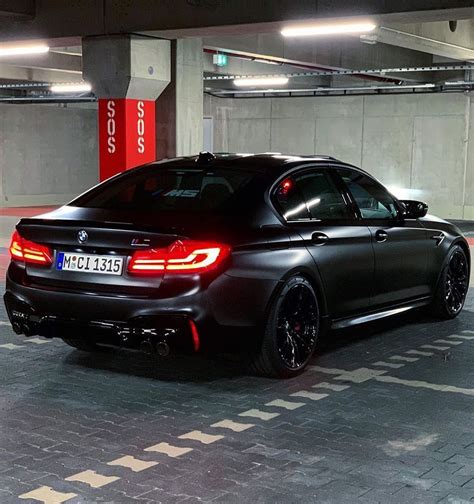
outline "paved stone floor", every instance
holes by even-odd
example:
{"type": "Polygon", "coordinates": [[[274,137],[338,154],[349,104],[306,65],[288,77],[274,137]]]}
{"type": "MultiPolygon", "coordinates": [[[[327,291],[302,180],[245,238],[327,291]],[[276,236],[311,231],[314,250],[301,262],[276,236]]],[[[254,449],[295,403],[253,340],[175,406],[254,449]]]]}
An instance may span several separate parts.
{"type": "MultiPolygon", "coordinates": [[[[105,351],[93,355],[76,351],[61,342],[35,338],[26,339],[13,334],[2,305],[0,309],[0,504],[19,503],[197,503],[207,502],[230,503],[462,503],[474,500],[474,292],[471,290],[466,308],[457,320],[438,323],[421,311],[391,320],[329,335],[308,371],[294,380],[278,381],[250,376],[234,358],[177,358],[166,360],[120,351],[105,351]]],[[[0,251],[0,270],[6,266],[5,248],[0,251]]]]}
{"type": "Polygon", "coordinates": [[[439,324],[420,312],[382,324],[376,324],[330,335],[310,369],[297,379],[278,381],[249,376],[234,359],[176,358],[160,361],[144,355],[115,351],[88,354],[73,350],[60,342],[36,338],[24,339],[13,334],[2,306],[0,310],[0,503],[182,502],[263,503],[340,503],[471,502],[474,495],[474,291],[459,319],[439,324]]]}

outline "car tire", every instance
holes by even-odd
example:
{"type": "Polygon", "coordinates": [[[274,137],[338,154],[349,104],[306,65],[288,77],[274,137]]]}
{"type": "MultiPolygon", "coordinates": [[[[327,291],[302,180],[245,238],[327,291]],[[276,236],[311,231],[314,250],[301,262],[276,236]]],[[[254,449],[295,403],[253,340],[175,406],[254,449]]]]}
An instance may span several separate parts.
{"type": "Polygon", "coordinates": [[[92,352],[97,351],[98,347],[95,343],[78,338],[62,338],[63,341],[69,346],[82,351],[87,352],[92,352]]]}
{"type": "Polygon", "coordinates": [[[311,358],[315,350],[320,330],[320,312],[317,297],[311,283],[305,278],[298,275],[287,280],[273,300],[269,312],[261,346],[251,363],[253,371],[260,375],[279,378],[290,378],[296,376],[302,372],[311,358]]]}
{"type": "Polygon", "coordinates": [[[463,248],[457,244],[450,250],[439,279],[433,302],[431,306],[431,313],[434,317],[442,319],[452,319],[458,316],[464,306],[469,284],[469,265],[468,260],[463,248]]]}

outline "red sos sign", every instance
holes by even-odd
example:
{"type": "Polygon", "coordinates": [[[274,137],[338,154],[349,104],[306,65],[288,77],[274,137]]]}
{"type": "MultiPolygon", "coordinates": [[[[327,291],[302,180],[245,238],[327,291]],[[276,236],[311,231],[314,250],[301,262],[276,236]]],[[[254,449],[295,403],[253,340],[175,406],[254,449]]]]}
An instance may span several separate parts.
{"type": "Polygon", "coordinates": [[[104,180],[117,173],[156,160],[155,115],[155,102],[148,100],[122,99],[100,99],[99,104],[99,141],[100,179],[104,180]]]}
{"type": "Polygon", "coordinates": [[[114,154],[116,151],[116,122],[115,118],[116,114],[116,102],[112,100],[107,102],[107,149],[109,154],[114,154]]]}

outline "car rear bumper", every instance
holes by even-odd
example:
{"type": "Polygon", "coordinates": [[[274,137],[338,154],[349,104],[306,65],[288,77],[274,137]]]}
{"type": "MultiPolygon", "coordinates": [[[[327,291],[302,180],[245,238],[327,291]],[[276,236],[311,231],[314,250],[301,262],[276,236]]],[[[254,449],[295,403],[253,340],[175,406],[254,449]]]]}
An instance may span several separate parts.
{"type": "Polygon", "coordinates": [[[139,348],[150,341],[155,344],[165,339],[170,341],[170,345],[195,351],[222,340],[233,328],[243,334],[242,328],[256,327],[264,320],[267,304],[277,282],[258,282],[222,275],[205,288],[199,288],[180,296],[165,298],[133,297],[61,290],[44,286],[28,285],[16,268],[10,268],[7,274],[6,292],[4,298],[9,318],[16,332],[27,336],[38,335],[53,337],[90,339],[91,341],[133,348],[139,348]],[[196,332],[200,340],[196,342],[196,332]]]}

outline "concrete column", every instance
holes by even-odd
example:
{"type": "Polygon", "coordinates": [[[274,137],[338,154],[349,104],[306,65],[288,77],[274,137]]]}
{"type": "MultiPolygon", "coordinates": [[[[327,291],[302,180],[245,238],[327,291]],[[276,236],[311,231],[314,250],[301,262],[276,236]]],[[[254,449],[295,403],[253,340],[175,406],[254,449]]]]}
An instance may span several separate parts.
{"type": "Polygon", "coordinates": [[[172,41],[172,56],[171,83],[157,100],[157,155],[158,159],[197,154],[203,149],[203,52],[201,39],[181,39],[172,41]]]}
{"type": "Polygon", "coordinates": [[[171,78],[171,54],[169,41],[126,35],[91,37],[83,39],[83,72],[85,80],[91,83],[94,92],[99,99],[99,138],[100,180],[104,180],[122,171],[156,160],[156,136],[155,101],[167,86],[171,78]]]}

